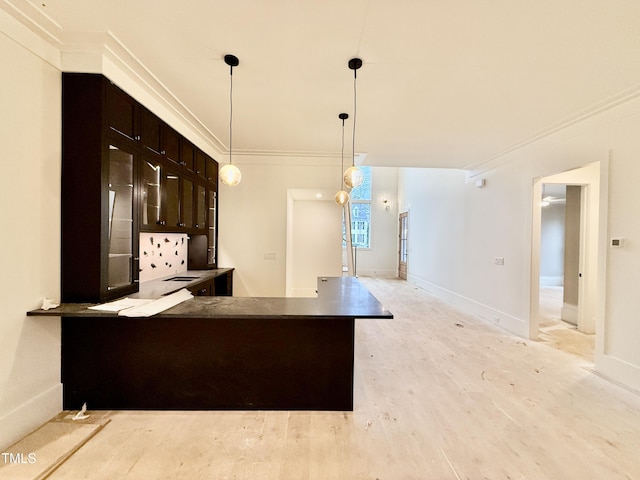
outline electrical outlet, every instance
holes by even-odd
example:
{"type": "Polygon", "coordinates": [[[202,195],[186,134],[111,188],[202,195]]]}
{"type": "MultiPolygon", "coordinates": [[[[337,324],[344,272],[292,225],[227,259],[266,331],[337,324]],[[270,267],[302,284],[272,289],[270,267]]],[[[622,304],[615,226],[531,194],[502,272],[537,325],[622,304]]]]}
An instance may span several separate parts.
{"type": "Polygon", "coordinates": [[[494,263],[496,264],[494,265],[504,265],[504,257],[495,257],[494,263]]]}

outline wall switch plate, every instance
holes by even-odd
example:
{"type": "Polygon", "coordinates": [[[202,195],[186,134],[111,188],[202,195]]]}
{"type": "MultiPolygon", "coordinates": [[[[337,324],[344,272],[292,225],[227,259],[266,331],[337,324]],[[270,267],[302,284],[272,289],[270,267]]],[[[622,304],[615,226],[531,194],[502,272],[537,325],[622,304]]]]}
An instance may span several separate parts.
{"type": "Polygon", "coordinates": [[[264,253],[264,260],[276,260],[276,253],[274,252],[270,252],[268,253],[264,253]]]}
{"type": "Polygon", "coordinates": [[[504,265],[504,257],[495,257],[494,263],[496,264],[494,265],[504,265]]]}

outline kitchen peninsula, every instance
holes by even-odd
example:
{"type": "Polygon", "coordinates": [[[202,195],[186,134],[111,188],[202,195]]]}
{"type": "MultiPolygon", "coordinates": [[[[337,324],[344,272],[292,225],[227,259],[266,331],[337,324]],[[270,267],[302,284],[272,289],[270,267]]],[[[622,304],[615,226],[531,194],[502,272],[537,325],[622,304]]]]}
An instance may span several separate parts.
{"type": "Polygon", "coordinates": [[[213,409],[332,410],[353,411],[353,376],[355,319],[390,319],[394,316],[354,277],[318,278],[318,298],[263,298],[216,296],[195,297],[151,317],[123,317],[113,313],[87,309],[91,304],[64,304],[55,309],[31,311],[29,315],[62,316],[62,378],[65,409],[79,409],[85,401],[91,409],[206,410],[213,409]]]}

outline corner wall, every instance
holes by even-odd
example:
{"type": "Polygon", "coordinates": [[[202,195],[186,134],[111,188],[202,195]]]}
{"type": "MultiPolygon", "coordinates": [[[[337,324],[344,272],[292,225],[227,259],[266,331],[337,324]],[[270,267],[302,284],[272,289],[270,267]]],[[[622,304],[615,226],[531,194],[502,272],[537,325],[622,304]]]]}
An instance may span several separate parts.
{"type": "Polygon", "coordinates": [[[3,73],[0,77],[0,143],[3,149],[0,182],[0,222],[2,229],[3,274],[0,278],[0,301],[3,311],[0,317],[0,449],[6,448],[57,414],[62,408],[62,390],[60,380],[60,320],[54,317],[27,317],[25,312],[40,307],[43,297],[59,300],[60,283],[60,208],[61,128],[61,73],[55,62],[55,53],[0,9],[0,57],[3,63],[3,73]]]}

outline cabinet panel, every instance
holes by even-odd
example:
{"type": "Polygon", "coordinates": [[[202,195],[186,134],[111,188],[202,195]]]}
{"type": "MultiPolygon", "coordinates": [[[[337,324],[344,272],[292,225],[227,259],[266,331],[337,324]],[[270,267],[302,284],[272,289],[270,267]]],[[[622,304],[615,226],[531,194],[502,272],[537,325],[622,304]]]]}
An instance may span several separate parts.
{"type": "Polygon", "coordinates": [[[106,89],[106,111],[107,123],[110,129],[114,132],[124,136],[130,140],[137,140],[139,137],[138,128],[139,106],[135,100],[109,81],[107,82],[106,89]]]}
{"type": "Polygon", "coordinates": [[[206,229],[206,219],[207,215],[206,204],[207,199],[206,196],[206,187],[202,184],[196,184],[196,204],[195,223],[194,227],[202,230],[206,229]]]}
{"type": "Polygon", "coordinates": [[[193,172],[195,168],[195,147],[187,139],[182,139],[181,142],[180,161],[180,165],[190,172],[193,172]]]}
{"type": "Polygon", "coordinates": [[[186,178],[183,178],[181,188],[182,188],[181,197],[181,220],[180,227],[192,228],[194,225],[194,182],[186,178]]]}
{"type": "Polygon", "coordinates": [[[160,155],[162,152],[161,136],[162,122],[159,118],[149,111],[145,109],[142,109],[141,130],[141,140],[143,147],[152,152],[160,155]]]}
{"type": "Polygon", "coordinates": [[[217,229],[217,192],[213,189],[207,189],[207,238],[208,242],[207,249],[207,264],[214,266],[216,265],[217,229]]]}
{"type": "Polygon", "coordinates": [[[180,226],[180,177],[178,173],[166,167],[163,176],[163,188],[165,212],[164,219],[166,226],[170,228],[180,226]]]}
{"type": "Polygon", "coordinates": [[[134,229],[134,153],[110,144],[108,150],[107,166],[108,170],[108,225],[106,242],[108,259],[107,266],[107,290],[111,291],[134,284],[134,254],[137,242],[137,235],[134,229]]]}
{"type": "Polygon", "coordinates": [[[211,157],[207,157],[206,162],[206,177],[208,182],[217,184],[218,176],[218,162],[211,157]]]}
{"type": "Polygon", "coordinates": [[[195,155],[195,172],[199,177],[206,178],[206,162],[207,158],[205,154],[199,150],[196,150],[195,155]]]}
{"type": "Polygon", "coordinates": [[[209,280],[205,282],[203,282],[188,288],[189,291],[195,296],[214,296],[214,284],[213,280],[209,280]]]}
{"type": "Polygon", "coordinates": [[[173,129],[167,125],[163,125],[162,130],[162,146],[163,144],[162,152],[164,155],[166,160],[168,160],[174,163],[179,163],[180,151],[180,135],[173,129]]]}
{"type": "Polygon", "coordinates": [[[162,197],[161,186],[163,171],[163,167],[160,162],[147,158],[142,159],[140,171],[140,196],[141,212],[140,223],[143,228],[161,225],[162,197]]]}

